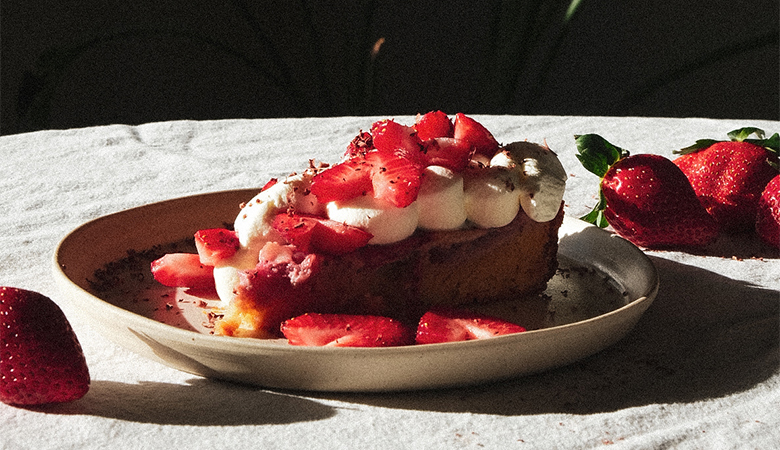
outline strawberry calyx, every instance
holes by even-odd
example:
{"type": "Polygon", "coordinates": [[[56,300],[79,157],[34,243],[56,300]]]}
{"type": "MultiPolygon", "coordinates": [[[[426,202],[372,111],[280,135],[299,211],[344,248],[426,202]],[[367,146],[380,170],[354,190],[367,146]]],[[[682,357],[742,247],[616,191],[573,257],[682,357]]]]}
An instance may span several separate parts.
{"type": "MultiPolygon", "coordinates": [[[[610,167],[617,162],[626,157],[630,156],[630,152],[612,144],[602,137],[596,134],[587,134],[583,135],[575,135],[575,141],[578,152],[576,156],[585,169],[603,179],[610,167]]],[[[601,228],[605,228],[609,225],[603,212],[606,208],[606,201],[601,188],[601,183],[599,183],[599,201],[589,213],[584,216],[580,217],[580,219],[597,226],[601,228]]]]}
{"type": "MultiPolygon", "coordinates": [[[[698,139],[695,144],[672,152],[675,154],[684,155],[694,153],[710,147],[715,144],[722,142],[746,142],[766,149],[770,155],[780,155],[780,134],[775,133],[766,139],[764,130],[754,127],[744,127],[727,133],[729,141],[710,139],[698,139]],[[750,138],[751,135],[755,135],[755,138],[750,138]]],[[[780,171],[780,165],[770,157],[766,162],[776,169],[780,171]]]]}

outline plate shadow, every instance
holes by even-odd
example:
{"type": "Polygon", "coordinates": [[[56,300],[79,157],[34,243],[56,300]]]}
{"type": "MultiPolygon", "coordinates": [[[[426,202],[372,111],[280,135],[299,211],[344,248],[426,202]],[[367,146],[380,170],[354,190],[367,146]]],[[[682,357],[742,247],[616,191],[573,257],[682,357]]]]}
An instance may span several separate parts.
{"type": "Polygon", "coordinates": [[[159,382],[143,382],[136,384],[94,379],[87,395],[76,402],[31,408],[26,409],[45,412],[49,414],[88,415],[110,418],[133,422],[170,425],[215,426],[282,424],[322,420],[336,415],[336,409],[317,401],[283,393],[268,391],[260,388],[200,378],[192,378],[185,385],[159,382]]]}
{"type": "Polygon", "coordinates": [[[661,287],[657,298],[633,330],[617,344],[595,355],[568,366],[539,374],[487,385],[443,390],[385,394],[304,394],[310,396],[366,404],[382,407],[447,412],[466,412],[512,416],[517,415],[552,413],[593,414],[659,403],[683,403],[727,396],[749,389],[780,373],[780,292],[762,288],[699,268],[651,256],[661,278],[661,287]]]}

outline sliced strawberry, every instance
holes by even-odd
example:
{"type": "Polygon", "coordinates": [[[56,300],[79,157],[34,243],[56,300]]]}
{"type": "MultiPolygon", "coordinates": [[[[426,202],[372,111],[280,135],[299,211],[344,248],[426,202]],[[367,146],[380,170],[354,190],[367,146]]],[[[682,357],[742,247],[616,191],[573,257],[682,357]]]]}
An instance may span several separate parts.
{"type": "Polygon", "coordinates": [[[49,298],[36,292],[10,287],[0,287],[0,401],[14,405],[35,405],[75,401],[89,392],[90,375],[81,346],[62,310],[49,298]]]}
{"type": "Polygon", "coordinates": [[[233,256],[240,248],[240,244],[236,232],[221,228],[200,230],[194,234],[194,238],[201,264],[214,266],[219,261],[233,256]]]}
{"type": "Polygon", "coordinates": [[[291,345],[308,346],[363,347],[379,347],[398,346],[411,344],[411,332],[401,323],[388,317],[362,315],[324,314],[315,314],[309,313],[284,321],[281,325],[281,330],[291,345]]]}
{"type": "Polygon", "coordinates": [[[276,178],[272,178],[261,188],[261,192],[264,191],[273,186],[278,182],[278,179],[276,178]]]}
{"type": "Polygon", "coordinates": [[[274,218],[271,225],[275,230],[279,231],[286,241],[305,253],[311,253],[311,242],[314,229],[319,222],[307,216],[297,214],[279,213],[274,218]]]}
{"type": "Polygon", "coordinates": [[[454,120],[454,130],[453,137],[465,140],[471,143],[475,147],[476,153],[486,156],[488,158],[492,158],[499,149],[499,144],[490,132],[479,122],[461,113],[457,113],[454,120]]]}
{"type": "Polygon", "coordinates": [[[495,317],[464,311],[445,309],[438,309],[425,313],[420,320],[416,335],[416,344],[425,344],[463,341],[490,338],[498,336],[526,331],[524,327],[495,317]]]}
{"type": "Polygon", "coordinates": [[[425,166],[435,165],[445,167],[456,172],[464,171],[475,151],[475,147],[470,142],[459,139],[443,137],[427,139],[424,143],[424,153],[423,160],[425,166]]]}
{"type": "Polygon", "coordinates": [[[371,174],[372,187],[374,197],[386,200],[400,208],[406,207],[416,200],[420,188],[423,166],[400,154],[383,151],[373,151],[366,154],[366,160],[372,165],[371,174]]]}
{"type": "Polygon", "coordinates": [[[323,204],[332,201],[342,201],[364,195],[371,191],[372,187],[370,176],[370,166],[362,155],[348,160],[330,167],[316,174],[312,179],[311,192],[316,196],[318,201],[323,204]]]}
{"type": "Polygon", "coordinates": [[[151,263],[151,271],[155,279],[163,285],[171,287],[183,287],[199,289],[208,289],[214,287],[213,266],[202,264],[198,254],[182,253],[169,253],[151,263]]]}
{"type": "Polygon", "coordinates": [[[401,153],[413,161],[418,161],[421,156],[422,146],[422,142],[412,127],[402,125],[390,119],[376,122],[372,126],[371,133],[373,137],[373,144],[377,150],[388,152],[401,153]]]}
{"type": "Polygon", "coordinates": [[[357,227],[352,226],[332,220],[317,217],[318,225],[314,230],[313,241],[313,249],[316,251],[331,254],[343,254],[350,253],[361,247],[365,246],[371,239],[373,235],[357,227]]]}
{"type": "Polygon", "coordinates": [[[286,240],[304,252],[319,252],[331,254],[342,254],[349,253],[367,244],[373,236],[369,233],[359,228],[324,218],[312,215],[279,213],[272,222],[272,227],[281,233],[286,240]]]}
{"type": "Polygon", "coordinates": [[[357,156],[362,156],[370,150],[374,149],[373,142],[373,137],[371,133],[360,130],[359,134],[350,142],[344,155],[344,159],[350,159],[357,156]]]}
{"type": "Polygon", "coordinates": [[[453,123],[446,114],[441,111],[432,111],[425,114],[416,116],[416,122],[413,128],[416,130],[418,138],[423,141],[434,138],[447,137],[453,137],[454,133],[453,123]]]}

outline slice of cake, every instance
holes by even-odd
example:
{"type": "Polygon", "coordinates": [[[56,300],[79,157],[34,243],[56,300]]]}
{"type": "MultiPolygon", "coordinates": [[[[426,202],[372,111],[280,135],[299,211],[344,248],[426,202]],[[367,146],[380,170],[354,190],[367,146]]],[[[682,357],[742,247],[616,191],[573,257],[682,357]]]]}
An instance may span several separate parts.
{"type": "Polygon", "coordinates": [[[461,113],[452,120],[440,111],[419,116],[413,127],[387,120],[374,123],[370,132],[361,132],[350,144],[341,161],[333,166],[312,164],[306,170],[270,183],[240,209],[232,231],[204,233],[215,237],[210,251],[202,241],[198,248],[203,263],[214,266],[213,275],[222,304],[214,333],[230,336],[279,337],[280,322],[305,313],[331,313],[384,316],[413,324],[429,309],[518,298],[541,293],[557,268],[557,234],[563,218],[562,199],[567,175],[554,153],[545,146],[520,141],[502,147],[482,125],[461,113]]]}

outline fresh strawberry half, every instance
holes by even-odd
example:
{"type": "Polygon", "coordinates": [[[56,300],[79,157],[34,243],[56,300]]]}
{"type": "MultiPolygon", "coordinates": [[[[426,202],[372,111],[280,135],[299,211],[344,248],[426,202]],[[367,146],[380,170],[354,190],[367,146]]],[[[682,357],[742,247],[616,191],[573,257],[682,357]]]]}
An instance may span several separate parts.
{"type": "Polygon", "coordinates": [[[181,253],[169,253],[156,260],[151,263],[151,271],[156,281],[166,286],[173,287],[184,287],[196,289],[209,289],[214,288],[213,266],[202,264],[199,254],[181,253]]]}
{"type": "Polygon", "coordinates": [[[426,312],[420,319],[415,338],[416,344],[426,344],[472,340],[490,338],[502,335],[524,332],[525,328],[514,323],[497,318],[468,311],[444,309],[439,309],[426,312]]]}
{"type": "Polygon", "coordinates": [[[475,147],[470,142],[460,139],[444,137],[427,139],[424,143],[424,151],[423,160],[425,166],[435,165],[445,167],[456,172],[462,172],[468,165],[475,151],[475,147]]]}
{"type": "Polygon", "coordinates": [[[761,240],[774,247],[780,249],[780,175],[776,175],[767,185],[762,193],[757,206],[757,211],[755,227],[757,233],[761,240]]]}
{"type": "Polygon", "coordinates": [[[371,166],[371,176],[372,188],[374,197],[386,200],[400,208],[406,207],[415,201],[419,192],[423,166],[402,154],[395,152],[377,150],[366,154],[366,159],[371,166]]]}
{"type": "Polygon", "coordinates": [[[279,213],[275,216],[271,226],[279,232],[285,239],[303,252],[319,252],[331,254],[344,254],[352,252],[368,243],[373,235],[359,228],[317,216],[302,214],[279,213]]]}
{"type": "Polygon", "coordinates": [[[432,111],[425,114],[417,116],[415,125],[413,127],[416,132],[418,137],[422,142],[433,138],[450,137],[454,137],[454,127],[452,122],[447,115],[441,111],[432,111]]]}
{"type": "Polygon", "coordinates": [[[194,239],[201,264],[213,266],[218,262],[224,259],[232,257],[236,253],[240,247],[239,239],[234,231],[221,228],[200,230],[194,234],[194,239]]]}
{"type": "Polygon", "coordinates": [[[49,298],[36,292],[10,287],[0,287],[0,373],[0,401],[14,405],[36,405],[74,401],[84,396],[89,389],[90,377],[83,351],[69,323],[60,308],[49,298]]]}
{"type": "Polygon", "coordinates": [[[470,117],[462,113],[456,113],[454,121],[454,130],[453,137],[470,142],[475,148],[476,153],[485,156],[489,159],[493,157],[497,152],[499,148],[499,144],[493,136],[482,124],[470,117]]]}
{"type": "Polygon", "coordinates": [[[675,152],[682,155],[675,159],[674,163],[685,173],[702,204],[720,225],[723,231],[735,233],[752,230],[759,198],[765,186],[777,173],[778,158],[777,154],[780,148],[780,136],[776,133],[768,139],[764,139],[764,130],[750,127],[736,130],[728,133],[730,141],[699,140],[696,144],[675,152]],[[749,137],[754,134],[758,137],[754,139],[749,137]]]}
{"type": "Polygon", "coordinates": [[[423,145],[414,128],[401,124],[389,119],[376,122],[372,125],[371,134],[373,137],[373,144],[376,149],[388,153],[395,153],[403,155],[412,161],[419,162],[422,152],[423,145]]]}
{"type": "Polygon", "coordinates": [[[411,333],[402,323],[390,318],[380,316],[360,315],[328,314],[317,314],[309,313],[284,321],[281,325],[281,331],[291,345],[304,346],[363,347],[381,347],[398,346],[411,344],[411,333]]]}
{"type": "Polygon", "coordinates": [[[659,155],[644,154],[632,155],[627,151],[611,144],[597,134],[576,136],[576,144],[579,152],[577,156],[585,168],[601,178],[599,194],[600,200],[592,212],[581,218],[602,227],[611,225],[617,233],[634,243],[647,248],[698,247],[706,246],[715,240],[719,230],[717,224],[701,205],[685,175],[671,160],[659,155]]]}
{"type": "Polygon", "coordinates": [[[326,203],[332,201],[343,201],[370,193],[372,189],[371,172],[371,167],[362,154],[330,167],[318,173],[313,177],[310,189],[320,203],[326,203]]]}

